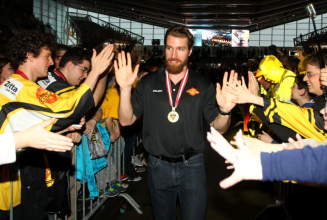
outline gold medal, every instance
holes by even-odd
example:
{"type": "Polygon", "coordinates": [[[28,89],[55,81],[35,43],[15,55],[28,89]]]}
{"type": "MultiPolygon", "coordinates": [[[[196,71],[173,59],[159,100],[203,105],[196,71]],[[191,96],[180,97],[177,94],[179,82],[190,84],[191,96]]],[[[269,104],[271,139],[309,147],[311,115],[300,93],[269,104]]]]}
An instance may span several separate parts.
{"type": "Polygon", "coordinates": [[[173,109],[170,113],[169,111],[168,117],[167,115],[169,121],[172,123],[174,123],[178,121],[179,119],[179,114],[175,111],[174,107],[173,109]]]}
{"type": "Polygon", "coordinates": [[[174,110],[176,109],[178,105],[183,91],[186,85],[186,84],[188,77],[188,70],[186,67],[186,71],[179,88],[176,98],[175,102],[175,106],[173,106],[172,91],[172,89],[170,79],[167,70],[165,71],[166,75],[166,85],[168,94],[169,102],[170,106],[172,107],[172,111],[168,113],[168,115],[167,117],[170,122],[173,123],[177,122],[179,119],[179,114],[174,110]]]}

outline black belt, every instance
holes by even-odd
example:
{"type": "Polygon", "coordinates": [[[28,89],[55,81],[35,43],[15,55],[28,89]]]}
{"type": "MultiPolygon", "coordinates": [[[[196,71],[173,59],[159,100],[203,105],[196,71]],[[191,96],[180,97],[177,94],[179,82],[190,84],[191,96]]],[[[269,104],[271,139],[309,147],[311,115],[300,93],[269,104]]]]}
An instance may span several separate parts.
{"type": "Polygon", "coordinates": [[[187,154],[172,158],[164,156],[160,156],[152,155],[153,156],[161,160],[162,160],[173,163],[182,162],[189,160],[190,158],[198,154],[197,152],[191,152],[187,153],[187,154]]]}

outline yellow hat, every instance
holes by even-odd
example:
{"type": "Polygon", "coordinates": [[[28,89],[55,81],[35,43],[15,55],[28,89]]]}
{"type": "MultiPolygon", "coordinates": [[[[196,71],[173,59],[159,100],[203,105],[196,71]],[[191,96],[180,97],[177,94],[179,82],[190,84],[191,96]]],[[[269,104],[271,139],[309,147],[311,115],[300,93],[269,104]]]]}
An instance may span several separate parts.
{"type": "Polygon", "coordinates": [[[269,56],[264,57],[260,63],[259,68],[262,76],[263,75],[265,78],[265,79],[275,84],[279,83],[285,71],[282,64],[276,57],[272,55],[267,55],[269,56]]]}
{"type": "Polygon", "coordinates": [[[261,70],[259,69],[256,70],[256,75],[255,76],[256,78],[262,76],[263,74],[261,70]]]}
{"type": "Polygon", "coordinates": [[[301,59],[299,64],[298,65],[298,70],[299,74],[305,74],[306,72],[306,59],[312,54],[308,54],[310,55],[307,55],[303,58],[301,59]]]}

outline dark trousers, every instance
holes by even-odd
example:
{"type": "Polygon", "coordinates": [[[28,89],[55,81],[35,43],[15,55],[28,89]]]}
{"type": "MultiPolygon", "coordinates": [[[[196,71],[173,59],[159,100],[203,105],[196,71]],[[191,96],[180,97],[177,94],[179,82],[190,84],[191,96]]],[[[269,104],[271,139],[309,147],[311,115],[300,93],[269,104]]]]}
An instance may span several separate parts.
{"type": "Polygon", "coordinates": [[[206,201],[207,200],[206,193],[206,179],[204,161],[202,152],[188,159],[187,161],[174,163],[161,160],[151,155],[149,157],[148,169],[149,177],[148,179],[151,202],[154,214],[156,220],[169,220],[176,219],[176,203],[177,197],[179,197],[181,208],[181,220],[198,220],[205,219],[206,201]]]}
{"type": "MultiPolygon", "coordinates": [[[[23,220],[23,218],[21,214],[22,213],[21,210],[21,205],[18,205],[13,208],[13,220],[23,220]]],[[[9,220],[10,218],[10,212],[9,210],[7,211],[0,210],[0,219],[3,220],[9,220]]]]}

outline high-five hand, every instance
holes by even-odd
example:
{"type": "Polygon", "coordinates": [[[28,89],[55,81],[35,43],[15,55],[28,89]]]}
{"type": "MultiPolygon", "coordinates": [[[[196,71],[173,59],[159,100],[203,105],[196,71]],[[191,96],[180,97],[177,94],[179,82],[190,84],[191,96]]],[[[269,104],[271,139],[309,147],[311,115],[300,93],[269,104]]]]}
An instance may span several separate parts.
{"type": "Polygon", "coordinates": [[[236,136],[236,142],[239,149],[234,149],[222,135],[218,132],[215,129],[211,128],[211,134],[208,131],[207,138],[210,143],[212,148],[233,165],[227,168],[233,168],[236,170],[231,175],[219,183],[222,188],[227,188],[243,180],[262,180],[262,168],[260,156],[260,152],[249,150],[244,144],[242,139],[242,135],[241,130],[236,136]]]}
{"type": "Polygon", "coordinates": [[[230,74],[229,80],[227,80],[228,76],[228,72],[225,72],[224,75],[222,88],[219,83],[217,83],[216,94],[216,99],[219,106],[220,110],[225,112],[229,112],[235,107],[235,103],[232,101],[236,99],[236,96],[233,94],[226,91],[226,87],[228,87],[230,83],[230,85],[236,85],[235,79],[237,79],[237,75],[238,75],[233,69],[230,74]]]}
{"type": "Polygon", "coordinates": [[[99,75],[103,73],[108,67],[110,64],[112,60],[114,55],[113,50],[113,46],[112,44],[108,44],[97,56],[95,49],[93,49],[93,55],[91,59],[92,69],[92,73],[93,71],[95,72],[99,75]]]}
{"type": "Polygon", "coordinates": [[[123,50],[122,52],[118,54],[118,64],[116,60],[115,59],[114,66],[115,70],[115,74],[116,80],[119,85],[121,89],[130,89],[136,78],[138,72],[139,66],[137,64],[133,72],[132,67],[131,57],[129,53],[127,53],[127,63],[125,53],[123,50]]]}

